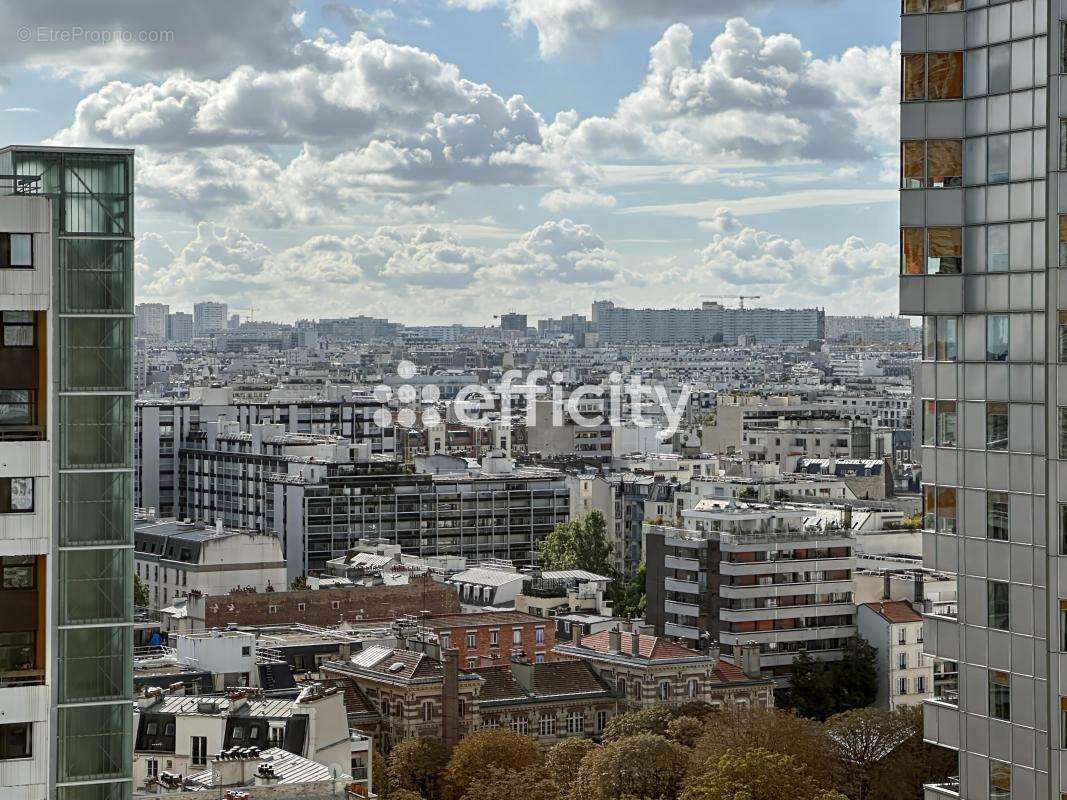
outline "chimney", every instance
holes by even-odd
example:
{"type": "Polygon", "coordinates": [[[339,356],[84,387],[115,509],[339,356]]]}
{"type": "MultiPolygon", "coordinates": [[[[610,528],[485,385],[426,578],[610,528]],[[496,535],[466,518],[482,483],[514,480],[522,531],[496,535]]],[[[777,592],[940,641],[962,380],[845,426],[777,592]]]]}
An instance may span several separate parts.
{"type": "Polygon", "coordinates": [[[853,509],[851,505],[846,505],[843,514],[843,522],[842,527],[846,530],[850,530],[852,526],[852,515],[853,509]]]}
{"type": "Polygon", "coordinates": [[[740,645],[739,666],[746,677],[753,679],[757,679],[761,677],[761,657],[758,643],[752,642],[748,642],[740,645]]]}
{"type": "Polygon", "coordinates": [[[458,744],[459,738],[459,712],[458,651],[454,649],[446,649],[443,654],[444,675],[442,693],[442,736],[443,744],[450,750],[458,744]]]}
{"type": "Polygon", "coordinates": [[[887,571],[883,573],[883,587],[882,600],[891,600],[891,574],[887,571]]]}
{"type": "Polygon", "coordinates": [[[276,786],[281,780],[275,772],[272,765],[268,762],[264,762],[259,765],[254,777],[254,785],[258,787],[276,786]]]}
{"type": "Polygon", "coordinates": [[[916,607],[921,608],[925,599],[924,594],[925,589],[924,582],[924,576],[922,570],[915,570],[913,573],[913,599],[916,607]]]}
{"type": "Polygon", "coordinates": [[[634,656],[640,656],[640,633],[635,630],[630,634],[631,646],[631,654],[634,656]]]}
{"type": "Polygon", "coordinates": [[[622,634],[620,628],[614,628],[609,633],[609,651],[613,653],[617,653],[621,652],[621,640],[622,634]]]}
{"type": "Polygon", "coordinates": [[[581,622],[576,622],[572,624],[572,640],[575,647],[581,647],[582,645],[583,628],[581,622]]]}

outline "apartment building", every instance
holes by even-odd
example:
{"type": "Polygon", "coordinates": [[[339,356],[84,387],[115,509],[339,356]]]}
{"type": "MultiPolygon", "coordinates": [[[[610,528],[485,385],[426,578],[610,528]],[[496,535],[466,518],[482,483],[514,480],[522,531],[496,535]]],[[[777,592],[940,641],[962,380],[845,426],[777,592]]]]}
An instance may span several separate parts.
{"type": "Polygon", "coordinates": [[[856,562],[853,536],[847,529],[809,524],[812,511],[800,507],[703,500],[693,509],[682,512],[685,528],[645,525],[647,619],[657,632],[700,650],[718,647],[724,658],[736,664],[743,644],[758,644],[763,671],[783,682],[788,680],[796,654],[803,650],[821,660],[838,660],[848,639],[856,634],[853,574],[856,562]]]}
{"type": "Polygon", "coordinates": [[[876,703],[877,707],[893,709],[904,706],[921,704],[934,696],[934,660],[922,652],[923,642],[923,617],[908,601],[885,600],[858,605],[857,623],[860,634],[877,652],[877,664],[879,683],[876,703]]]}
{"type": "Polygon", "coordinates": [[[194,323],[193,316],[186,312],[174,312],[168,314],[166,320],[166,339],[171,342],[178,343],[186,343],[191,342],[194,337],[194,323]]]}
{"type": "Polygon", "coordinates": [[[1067,692],[1067,629],[1059,611],[1067,594],[1063,503],[1067,498],[1060,461],[1066,457],[1062,349],[1056,346],[1067,284],[1053,267],[1067,263],[1067,205],[1059,171],[1065,168],[1064,31],[1067,9],[1062,2],[960,2],[956,0],[906,0],[902,18],[900,313],[923,317],[922,363],[918,371],[923,403],[934,412],[923,420],[924,566],[958,575],[959,616],[927,615],[923,646],[930,655],[959,665],[959,697],[928,701],[925,710],[926,738],[959,751],[959,781],[926,788],[926,798],[1057,798],[1067,791],[1067,765],[1062,710],[1067,692]]]}
{"type": "Polygon", "coordinates": [[[135,335],[158,341],[164,341],[167,337],[167,331],[169,312],[169,306],[161,303],[140,303],[135,306],[135,335]]]}
{"type": "Polygon", "coordinates": [[[131,774],[132,515],[133,273],[133,152],[126,150],[10,146],[0,151],[0,486],[0,736],[0,782],[4,796],[18,800],[128,797],[131,774]]]}
{"type": "Polygon", "coordinates": [[[747,426],[743,433],[742,453],[746,460],[777,463],[783,472],[794,472],[798,458],[821,458],[864,459],[872,457],[872,430],[868,421],[846,418],[830,412],[822,413],[812,412],[799,416],[781,417],[771,423],[758,423],[747,426]]]}
{"type": "Polygon", "coordinates": [[[520,656],[539,664],[549,659],[554,643],[555,629],[551,622],[541,617],[519,612],[503,610],[444,616],[435,616],[420,620],[421,626],[437,636],[442,648],[455,650],[460,660],[469,670],[481,665],[505,662],[513,656],[520,656]]]}
{"type": "Polygon", "coordinates": [[[227,304],[215,302],[206,301],[194,304],[193,310],[194,330],[194,337],[204,337],[226,330],[228,321],[227,304]]]}

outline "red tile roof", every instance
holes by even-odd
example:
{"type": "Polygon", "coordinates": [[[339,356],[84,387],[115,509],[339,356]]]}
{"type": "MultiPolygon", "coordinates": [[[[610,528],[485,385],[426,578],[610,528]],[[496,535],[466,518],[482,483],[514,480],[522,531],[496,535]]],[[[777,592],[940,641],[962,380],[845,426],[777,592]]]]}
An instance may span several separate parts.
{"type": "Polygon", "coordinates": [[[516,611],[490,611],[462,614],[455,614],[427,617],[420,620],[420,624],[428,628],[435,630],[466,627],[472,629],[485,626],[514,625],[537,623],[545,624],[550,622],[544,618],[516,611]]]}
{"type": "MultiPolygon", "coordinates": [[[[683,646],[662,637],[639,634],[639,655],[644,658],[659,659],[696,658],[703,656],[700,652],[683,646]]],[[[610,645],[610,631],[604,631],[581,637],[581,647],[595,650],[606,654],[611,652],[610,645]]],[[[621,652],[626,655],[633,655],[632,646],[632,633],[622,631],[621,638],[621,652]]]]}
{"type": "Polygon", "coordinates": [[[881,617],[891,624],[921,622],[923,617],[913,608],[909,602],[902,600],[895,601],[888,600],[861,604],[881,617]]]}

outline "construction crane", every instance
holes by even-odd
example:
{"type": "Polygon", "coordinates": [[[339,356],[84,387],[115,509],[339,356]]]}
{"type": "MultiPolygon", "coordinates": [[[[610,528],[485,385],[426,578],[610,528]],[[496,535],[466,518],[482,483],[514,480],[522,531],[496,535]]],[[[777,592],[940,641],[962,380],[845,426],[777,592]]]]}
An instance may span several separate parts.
{"type": "Polygon", "coordinates": [[[757,295],[736,295],[719,294],[715,295],[701,295],[702,299],[737,299],[739,302],[739,306],[742,311],[745,307],[745,301],[750,300],[761,299],[761,296],[757,295]]]}

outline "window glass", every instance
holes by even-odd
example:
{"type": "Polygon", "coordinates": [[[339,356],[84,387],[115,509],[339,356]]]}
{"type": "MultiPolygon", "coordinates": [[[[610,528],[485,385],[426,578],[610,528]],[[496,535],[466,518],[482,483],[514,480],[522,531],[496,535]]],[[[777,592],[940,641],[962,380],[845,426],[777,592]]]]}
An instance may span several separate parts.
{"type": "Polygon", "coordinates": [[[1009,317],[1005,314],[993,314],[987,316],[987,328],[986,332],[987,346],[987,361],[1006,361],[1008,353],[1009,325],[1009,317]]]}
{"type": "Polygon", "coordinates": [[[902,188],[909,189],[916,189],[923,188],[925,179],[924,146],[923,141],[907,141],[902,144],[902,188]]]}
{"type": "Polygon", "coordinates": [[[989,800],[1011,800],[1011,769],[1009,764],[1004,763],[991,760],[989,768],[990,772],[990,777],[989,800]]]}
{"type": "Polygon", "coordinates": [[[924,228],[902,228],[901,232],[902,240],[902,274],[909,275],[922,275],[924,271],[924,228]]]}
{"type": "Polygon", "coordinates": [[[988,53],[989,76],[988,85],[988,94],[996,94],[1006,92],[1010,90],[1010,45],[1001,45],[989,48],[988,53]]]}
{"type": "Polygon", "coordinates": [[[991,671],[989,675],[989,714],[993,719],[1010,720],[1010,677],[1007,672],[991,671]]]}
{"type": "Polygon", "coordinates": [[[1058,262],[1060,266],[1067,266],[1067,215],[1059,215],[1059,255],[1058,262]]]}
{"type": "Polygon", "coordinates": [[[1007,541],[1009,537],[1009,495],[1004,492],[987,492],[987,538],[997,540],[1007,541]]]}
{"type": "Polygon", "coordinates": [[[28,758],[32,756],[31,747],[32,740],[30,723],[18,723],[14,724],[0,724],[0,760],[28,758]]]}
{"type": "Polygon", "coordinates": [[[34,479],[29,477],[21,478],[0,478],[0,514],[9,513],[26,513],[34,511],[34,479]]]}
{"type": "Polygon", "coordinates": [[[987,602],[988,624],[991,629],[1008,630],[1010,617],[1009,610],[1009,584],[990,580],[987,586],[987,602]]]}
{"type": "Polygon", "coordinates": [[[32,234],[10,234],[10,267],[33,267],[32,250],[32,234]]]}
{"type": "Polygon", "coordinates": [[[949,52],[947,53],[930,53],[928,58],[927,77],[928,84],[927,97],[930,101],[942,100],[963,99],[963,52],[949,52]]]}
{"type": "Polygon", "coordinates": [[[937,338],[936,334],[937,324],[937,317],[927,316],[923,318],[922,332],[923,344],[923,359],[928,360],[935,360],[937,355],[937,338]]]}
{"type": "Polygon", "coordinates": [[[990,136],[987,141],[987,183],[1002,183],[1009,181],[1010,163],[1010,136],[1006,135],[990,136]]]}
{"type": "Polygon", "coordinates": [[[0,425],[33,425],[35,415],[33,402],[34,398],[34,392],[30,390],[12,390],[0,389],[0,425]]]}
{"type": "Polygon", "coordinates": [[[947,447],[955,447],[957,443],[957,405],[955,401],[937,401],[936,407],[937,419],[937,445],[947,447]]]}
{"type": "Polygon", "coordinates": [[[1067,407],[1058,407],[1059,425],[1059,436],[1060,440],[1059,449],[1059,457],[1062,459],[1067,459],[1067,407]]]}
{"type": "Polygon", "coordinates": [[[928,12],[933,13],[959,11],[963,10],[963,0],[929,0],[929,5],[928,12]]]}
{"type": "Polygon", "coordinates": [[[934,530],[936,527],[936,487],[929,485],[923,485],[923,528],[929,530],[934,530]]]}
{"type": "Polygon", "coordinates": [[[903,101],[917,101],[925,99],[926,65],[926,59],[924,54],[917,54],[913,55],[904,55],[903,60],[904,75],[903,80],[903,101]]]}
{"type": "Polygon", "coordinates": [[[956,490],[952,488],[937,488],[936,529],[942,533],[956,533],[957,527],[956,490]]]}
{"type": "Polygon", "coordinates": [[[936,401],[932,400],[923,400],[923,445],[935,445],[937,440],[936,435],[936,401]]]}
{"type": "Polygon", "coordinates": [[[986,447],[990,450],[1008,450],[1009,422],[1009,407],[1007,403],[995,402],[986,403],[986,447]]]}
{"type": "Polygon", "coordinates": [[[1010,235],[1008,225],[991,225],[986,228],[987,250],[987,269],[991,272],[1009,270],[1010,235]]]}
{"type": "Polygon", "coordinates": [[[903,5],[903,14],[916,14],[925,12],[925,0],[904,0],[903,5]]]}
{"type": "Polygon", "coordinates": [[[959,274],[962,270],[962,228],[947,228],[937,227],[928,229],[929,251],[927,262],[927,274],[959,274]]]}
{"type": "Polygon", "coordinates": [[[948,361],[957,361],[958,347],[958,318],[939,316],[937,320],[937,360],[948,361]]]}
{"type": "Polygon", "coordinates": [[[962,176],[963,169],[962,140],[930,140],[927,145],[927,188],[945,188],[962,186],[963,181],[962,176]]]}

